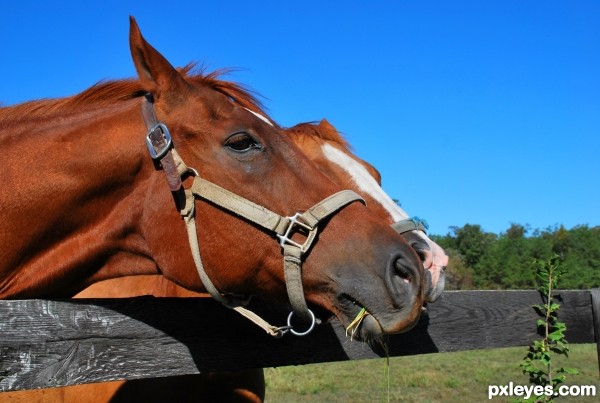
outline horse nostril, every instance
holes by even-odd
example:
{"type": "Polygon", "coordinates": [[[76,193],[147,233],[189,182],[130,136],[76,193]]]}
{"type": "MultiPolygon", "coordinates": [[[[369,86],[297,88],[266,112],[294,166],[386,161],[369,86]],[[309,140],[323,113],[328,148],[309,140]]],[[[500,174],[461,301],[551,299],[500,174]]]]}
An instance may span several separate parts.
{"type": "Polygon", "coordinates": [[[413,280],[413,275],[410,271],[410,270],[400,263],[398,258],[398,260],[396,260],[395,269],[396,273],[395,274],[401,278],[404,282],[408,284],[409,283],[413,280]]]}
{"type": "Polygon", "coordinates": [[[399,254],[391,256],[388,265],[388,270],[386,276],[386,283],[389,290],[393,303],[397,308],[401,308],[411,304],[414,297],[421,292],[421,278],[419,273],[420,263],[416,258],[410,258],[409,256],[415,256],[412,254],[399,254]]]}
{"type": "Polygon", "coordinates": [[[433,255],[429,246],[426,242],[420,241],[410,241],[410,246],[415,250],[419,257],[422,261],[425,268],[430,267],[433,262],[433,255]]]}
{"type": "Polygon", "coordinates": [[[425,242],[420,240],[414,240],[410,242],[410,246],[415,250],[417,251],[421,251],[418,253],[422,253],[424,251],[430,251],[429,245],[425,242]]]}

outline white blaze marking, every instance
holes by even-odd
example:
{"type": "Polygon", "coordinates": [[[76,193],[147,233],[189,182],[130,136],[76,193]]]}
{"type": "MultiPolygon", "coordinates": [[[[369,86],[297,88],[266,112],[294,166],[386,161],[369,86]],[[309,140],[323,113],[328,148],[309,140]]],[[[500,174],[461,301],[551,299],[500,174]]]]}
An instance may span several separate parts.
{"type": "Polygon", "coordinates": [[[380,204],[390,215],[393,221],[398,221],[409,217],[407,213],[403,210],[385,193],[381,187],[365,167],[342,151],[326,143],[321,147],[326,158],[346,171],[350,176],[359,189],[368,194],[380,204]]]}
{"type": "Polygon", "coordinates": [[[273,123],[268,119],[264,116],[247,108],[243,108],[245,109],[257,117],[271,126],[273,126],[273,123]]]}
{"type": "MultiPolygon", "coordinates": [[[[337,165],[347,172],[359,189],[368,194],[388,212],[394,222],[409,218],[409,215],[390,198],[364,166],[339,149],[326,143],[322,146],[323,154],[328,160],[337,165]]],[[[430,246],[430,251],[426,252],[427,259],[423,262],[424,266],[432,272],[432,280],[433,284],[437,284],[440,277],[441,269],[448,265],[448,257],[442,248],[434,242],[422,231],[414,231],[430,246]]]]}

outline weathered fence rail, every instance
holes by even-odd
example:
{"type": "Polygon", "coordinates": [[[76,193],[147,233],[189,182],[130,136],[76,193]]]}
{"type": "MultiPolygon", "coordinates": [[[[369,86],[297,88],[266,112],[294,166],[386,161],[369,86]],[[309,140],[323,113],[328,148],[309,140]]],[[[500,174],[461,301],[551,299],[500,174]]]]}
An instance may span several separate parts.
{"type": "MultiPolygon", "coordinates": [[[[28,300],[0,301],[0,391],[30,389],[104,381],[190,374],[208,371],[279,366],[380,357],[385,353],[380,347],[350,340],[338,322],[319,326],[310,336],[273,339],[238,315],[210,299],[135,298],[115,300],[28,300]]],[[[536,336],[536,314],[531,307],[542,300],[536,291],[461,291],[444,293],[438,302],[430,304],[417,326],[409,332],[389,337],[389,354],[393,356],[529,345],[536,336]]],[[[571,343],[598,343],[600,320],[600,288],[589,291],[558,291],[561,306],[558,317],[568,325],[567,338],[571,343]]],[[[284,323],[287,313],[264,304],[254,303],[253,309],[262,313],[274,323],[284,323]]]]}

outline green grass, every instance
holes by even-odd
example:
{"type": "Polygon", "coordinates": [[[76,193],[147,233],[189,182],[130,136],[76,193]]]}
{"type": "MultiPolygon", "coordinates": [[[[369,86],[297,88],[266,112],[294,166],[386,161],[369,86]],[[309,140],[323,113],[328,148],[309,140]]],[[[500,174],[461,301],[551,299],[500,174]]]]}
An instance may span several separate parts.
{"type": "MultiPolygon", "coordinates": [[[[456,353],[443,353],[404,357],[397,357],[390,359],[389,374],[389,392],[386,359],[353,361],[266,369],[265,374],[267,385],[267,402],[384,402],[388,401],[399,402],[478,402],[488,401],[488,385],[508,385],[511,381],[516,385],[528,385],[528,378],[520,372],[519,364],[526,353],[526,347],[471,351],[456,353]]],[[[581,374],[567,378],[568,385],[595,385],[600,394],[600,386],[596,348],[594,344],[580,345],[572,344],[570,358],[565,362],[561,359],[554,359],[555,364],[577,368],[581,374]]],[[[597,397],[559,398],[557,402],[587,402],[600,401],[597,397]]],[[[512,398],[499,397],[491,400],[497,402],[512,402],[512,398]]]]}

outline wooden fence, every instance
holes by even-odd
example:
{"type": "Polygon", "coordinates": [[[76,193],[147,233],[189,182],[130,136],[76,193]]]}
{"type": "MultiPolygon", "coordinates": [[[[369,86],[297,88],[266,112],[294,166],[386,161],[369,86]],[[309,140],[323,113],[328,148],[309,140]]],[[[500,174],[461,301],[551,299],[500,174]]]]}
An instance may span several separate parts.
{"type": "MultiPolygon", "coordinates": [[[[386,353],[378,346],[371,347],[364,343],[350,340],[338,321],[319,326],[307,337],[286,336],[281,339],[273,339],[238,315],[210,299],[145,298],[97,300],[28,300],[0,301],[0,391],[32,389],[122,379],[132,379],[191,374],[208,371],[281,366],[382,357],[386,353]]],[[[536,291],[457,291],[444,293],[440,300],[430,305],[415,328],[407,333],[391,336],[388,343],[390,356],[395,356],[529,345],[538,336],[535,322],[538,317],[531,306],[542,301],[536,291]]],[[[558,317],[567,324],[567,340],[571,343],[598,343],[600,335],[600,288],[589,291],[558,291],[561,306],[558,317]]],[[[251,308],[261,313],[273,323],[284,324],[287,313],[266,304],[253,303],[251,308]]]]}

